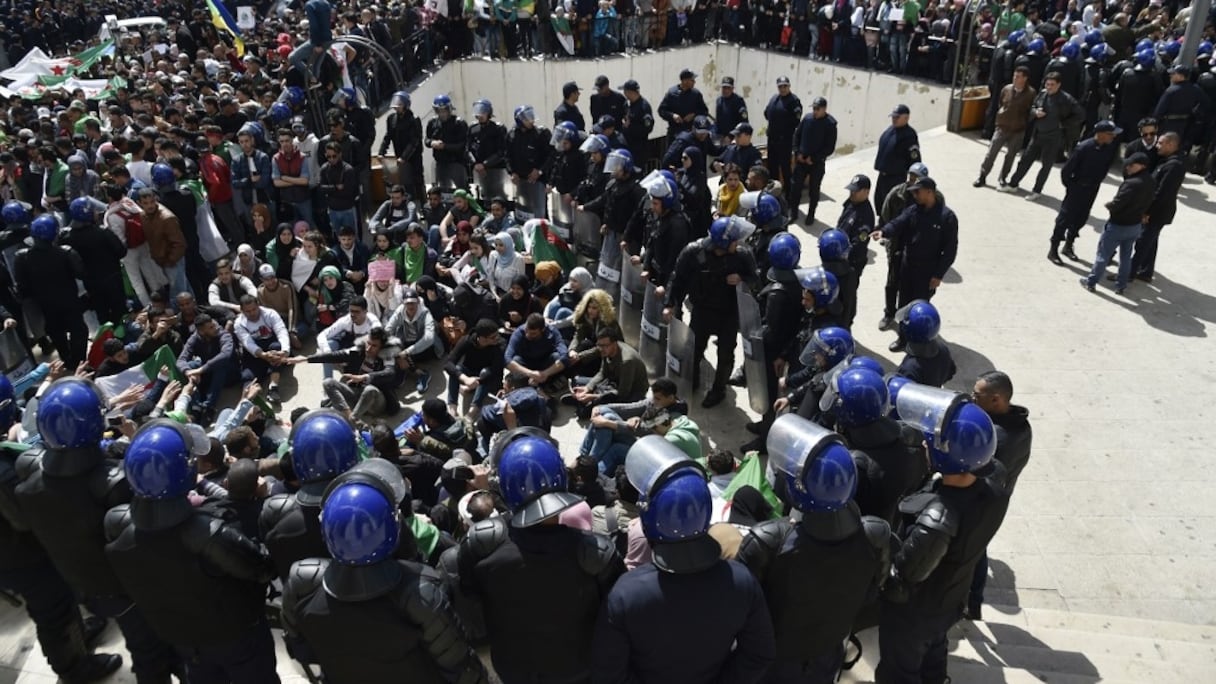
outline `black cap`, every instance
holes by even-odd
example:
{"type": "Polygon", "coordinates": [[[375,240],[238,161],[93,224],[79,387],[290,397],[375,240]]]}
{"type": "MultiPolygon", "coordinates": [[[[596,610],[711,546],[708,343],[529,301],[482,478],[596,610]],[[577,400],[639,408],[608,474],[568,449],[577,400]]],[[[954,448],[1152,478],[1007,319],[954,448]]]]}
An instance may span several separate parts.
{"type": "Polygon", "coordinates": [[[909,107],[905,104],[899,104],[891,111],[891,116],[904,115],[910,115],[910,111],[909,107]]]}
{"type": "Polygon", "coordinates": [[[721,80],[720,86],[734,88],[735,82],[734,78],[729,76],[725,76],[721,80]]]}
{"type": "Polygon", "coordinates": [[[609,85],[609,80],[607,76],[602,74],[597,76],[594,83],[597,88],[601,88],[609,85]]]}
{"type": "Polygon", "coordinates": [[[911,190],[925,189],[936,190],[937,188],[936,182],[930,177],[927,176],[922,178],[917,179],[909,188],[911,190]]]}
{"type": "Polygon", "coordinates": [[[846,189],[852,192],[862,189],[869,189],[872,187],[870,178],[863,174],[858,174],[853,177],[848,185],[846,185],[846,189]]]}
{"type": "Polygon", "coordinates": [[[826,108],[828,104],[827,100],[823,97],[820,96],[813,99],[812,102],[812,108],[826,108]]]}
{"type": "Polygon", "coordinates": [[[603,129],[614,128],[618,125],[615,117],[609,114],[604,114],[597,120],[596,125],[603,129]]]}
{"type": "Polygon", "coordinates": [[[569,97],[572,93],[577,92],[582,92],[576,82],[571,81],[564,84],[562,89],[563,97],[569,97]]]}
{"type": "Polygon", "coordinates": [[[1122,133],[1122,130],[1113,121],[1107,120],[1103,120],[1096,123],[1094,127],[1094,133],[1111,133],[1118,135],[1122,133]]]}
{"type": "Polygon", "coordinates": [[[694,79],[698,76],[691,69],[685,68],[680,71],[679,76],[679,80],[694,79]]]}
{"type": "Polygon", "coordinates": [[[1136,152],[1126,157],[1123,163],[1124,167],[1134,164],[1139,164],[1145,166],[1149,166],[1150,162],[1149,158],[1144,152],[1136,152]]]}
{"type": "Polygon", "coordinates": [[[1175,65],[1169,69],[1168,74],[1179,74],[1184,76],[1190,78],[1192,74],[1192,70],[1190,66],[1186,65],[1175,65]]]}
{"type": "Polygon", "coordinates": [[[738,135],[742,133],[749,134],[749,135],[753,133],[753,128],[750,123],[744,122],[737,125],[731,133],[733,135],[738,135]]]}
{"type": "Polygon", "coordinates": [[[635,79],[630,79],[625,81],[622,87],[623,91],[630,91],[639,92],[640,88],[638,83],[635,79]]]}

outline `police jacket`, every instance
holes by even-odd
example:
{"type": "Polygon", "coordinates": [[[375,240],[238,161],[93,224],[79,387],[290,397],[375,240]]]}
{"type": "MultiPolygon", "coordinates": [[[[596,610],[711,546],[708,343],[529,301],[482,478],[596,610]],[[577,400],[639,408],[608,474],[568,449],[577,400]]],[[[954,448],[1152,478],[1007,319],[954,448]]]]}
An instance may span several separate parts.
{"type": "Polygon", "coordinates": [[[1061,170],[1061,181],[1066,188],[1071,189],[1075,187],[1079,189],[1097,188],[1106,177],[1117,154],[1119,146],[1117,142],[1100,146],[1095,138],[1088,138],[1077,145],[1061,170]]]}
{"type": "Polygon", "coordinates": [[[794,150],[797,154],[809,157],[812,164],[822,164],[834,153],[837,142],[837,121],[832,115],[828,114],[821,118],[817,118],[811,113],[802,118],[797,127],[794,137],[794,150]]]}
{"type": "Polygon", "coordinates": [[[602,95],[598,91],[590,95],[590,112],[592,121],[599,121],[602,116],[611,115],[619,124],[625,115],[629,104],[624,94],[612,89],[607,95],[602,95]]]}
{"type": "Polygon", "coordinates": [[[846,198],[843,204],[842,212],[835,227],[846,234],[850,240],[848,259],[851,266],[860,273],[866,265],[868,260],[868,245],[870,234],[876,228],[876,221],[873,207],[869,200],[855,203],[846,198]]]}
{"type": "Polygon", "coordinates": [[[547,170],[543,173],[547,182],[561,195],[574,193],[585,178],[586,170],[586,157],[577,147],[573,146],[569,150],[562,152],[556,152],[550,157],[547,170]]]}
{"type": "Polygon", "coordinates": [[[16,497],[15,490],[18,481],[15,463],[20,454],[10,449],[0,448],[0,571],[17,570],[39,567],[50,569],[50,562],[46,553],[30,531],[29,525],[16,497]]]}
{"type": "Polygon", "coordinates": [[[811,657],[831,654],[851,634],[855,619],[863,605],[874,600],[889,573],[894,540],[887,522],[879,518],[861,515],[856,504],[851,502],[838,511],[805,513],[797,523],[787,518],[765,521],[750,530],[741,542],[736,559],[750,569],[762,586],[776,637],[777,659],[804,661],[811,657]]]}
{"type": "Polygon", "coordinates": [[[1183,82],[1170,85],[1161,95],[1153,112],[1160,125],[1160,133],[1173,132],[1177,133],[1185,138],[1189,123],[1203,114],[1211,105],[1206,96],[1195,83],[1183,82]]]}
{"type": "Polygon", "coordinates": [[[376,134],[376,126],[375,117],[369,108],[358,106],[346,111],[347,130],[359,141],[362,148],[360,159],[369,159],[376,134]]]}
{"type": "Polygon", "coordinates": [[[619,234],[623,234],[637,211],[647,193],[641,187],[636,178],[631,175],[628,179],[613,178],[608,181],[604,193],[587,203],[584,207],[586,211],[602,216],[603,223],[619,234]]]}
{"type": "Polygon", "coordinates": [[[686,131],[679,134],[671,141],[662,159],[661,165],[667,168],[682,169],[682,155],[687,147],[696,147],[702,151],[702,167],[704,168],[704,158],[710,154],[713,150],[712,142],[707,138],[703,140],[699,139],[694,131],[686,131]]]}
{"type": "MultiPolygon", "coordinates": [[[[1001,414],[989,414],[995,426],[997,445],[994,461],[999,463],[1005,468],[1005,490],[1011,497],[1018,478],[1029,462],[1032,442],[1032,430],[1028,420],[1028,411],[1025,407],[1010,405],[1008,412],[1001,414]]],[[[992,467],[987,467],[983,473],[986,477],[991,471],[992,467]]]]}
{"type": "Polygon", "coordinates": [[[479,122],[472,124],[469,129],[467,149],[467,161],[470,166],[480,163],[488,169],[506,169],[506,146],[507,128],[493,119],[483,124],[479,122]]]}
{"type": "Polygon", "coordinates": [[[1005,487],[1004,466],[997,466],[988,477],[976,479],[969,487],[946,486],[939,480],[930,482],[919,492],[905,499],[898,508],[902,517],[902,546],[893,559],[893,574],[887,585],[886,599],[898,603],[908,603],[911,608],[928,615],[959,614],[970,590],[974,566],[1003,521],[1009,500],[1005,487]]]}
{"type": "Polygon", "coordinates": [[[650,212],[646,212],[647,220],[643,239],[642,262],[642,270],[648,273],[648,280],[659,286],[667,284],[673,274],[678,256],[687,245],[691,229],[686,215],[679,209],[668,209],[661,216],[650,212]]]}
{"type": "Polygon", "coordinates": [[[675,116],[686,117],[690,114],[708,115],[708,110],[703,97],[699,90],[694,87],[684,91],[678,84],[670,87],[661,101],[658,110],[659,116],[668,122],[668,137],[674,138],[677,133],[681,131],[690,130],[692,121],[675,122],[675,116]]]}
{"type": "Polygon", "coordinates": [[[836,426],[852,451],[859,477],[854,499],[863,515],[877,516],[893,525],[898,524],[897,507],[901,499],[919,489],[928,475],[928,464],[922,447],[923,435],[888,417],[883,417],[864,425],[836,426]]]}
{"type": "Polygon", "coordinates": [[[1152,174],[1146,169],[1133,176],[1126,176],[1111,201],[1105,204],[1110,213],[1110,222],[1119,225],[1129,225],[1140,224],[1144,216],[1148,211],[1154,200],[1156,189],[1156,182],[1152,174]]]}
{"type": "Polygon", "coordinates": [[[881,174],[889,174],[906,175],[910,166],[921,160],[917,131],[910,126],[905,125],[901,127],[889,126],[880,137],[874,169],[881,174]]]}
{"type": "Polygon", "coordinates": [[[958,222],[954,212],[943,203],[937,202],[930,209],[914,204],[908,207],[896,218],[882,227],[883,237],[898,240],[903,250],[903,265],[905,269],[914,269],[916,273],[925,273],[935,278],[943,278],[957,256],[958,236],[958,222]]]}
{"type": "Polygon", "coordinates": [[[725,148],[716,161],[724,167],[729,164],[733,164],[739,167],[745,178],[750,168],[763,162],[761,152],[753,145],[742,146],[734,142],[725,148]]]}
{"type": "Polygon", "coordinates": [[[735,561],[721,560],[701,572],[685,574],[665,573],[650,563],[622,575],[605,602],[597,621],[592,665],[599,681],[650,684],[702,684],[706,682],[729,682],[733,684],[753,684],[759,681],[775,658],[776,648],[773,627],[761,585],[745,566],[735,561]]]}
{"type": "Polygon", "coordinates": [[[132,494],[121,467],[105,458],[98,447],[74,450],[31,450],[18,457],[16,468],[19,483],[16,487],[16,498],[31,530],[74,592],[81,598],[123,595],[124,590],[105,555],[104,516],[109,509],[130,501],[132,494]]]}
{"type": "Polygon", "coordinates": [[[538,124],[531,129],[527,129],[517,126],[508,132],[506,138],[507,147],[506,158],[507,173],[519,175],[524,181],[533,169],[543,172],[553,151],[548,130],[538,124]]]}
{"type": "Polygon", "coordinates": [[[803,287],[793,271],[781,270],[770,268],[767,274],[767,282],[761,290],[758,297],[763,308],[763,336],[766,360],[775,360],[780,353],[797,335],[803,312],[801,299],[803,287]]]}
{"type": "Polygon", "coordinates": [[[386,155],[391,144],[394,153],[397,158],[406,160],[409,165],[421,165],[422,158],[421,153],[423,142],[421,120],[408,109],[401,113],[394,111],[388,115],[385,136],[382,140],[379,150],[381,156],[386,155]]]}
{"type": "Polygon", "coordinates": [[[730,319],[738,319],[738,302],[734,285],[728,284],[726,280],[729,275],[736,274],[745,282],[750,283],[756,278],[757,267],[749,249],[741,246],[724,254],[717,255],[708,237],[685,245],[678,255],[674,269],[666,283],[665,307],[670,307],[677,311],[681,308],[687,295],[694,307],[694,315],[724,316],[730,319]]]}
{"type": "Polygon", "coordinates": [[[39,240],[33,246],[20,249],[15,255],[13,265],[13,276],[17,297],[35,302],[47,314],[74,314],[82,312],[76,280],[85,278],[84,266],[80,254],[68,246],[59,246],[39,240]]]}
{"type": "Polygon", "coordinates": [[[574,123],[576,127],[579,131],[586,131],[585,119],[576,104],[571,104],[564,101],[558,105],[554,112],[555,126],[568,121],[574,123]]]}
{"type": "Polygon", "coordinates": [[[908,343],[908,351],[895,373],[919,384],[935,387],[941,387],[955,375],[957,369],[947,345],[938,338],[925,343],[908,343]]]}
{"type": "Polygon", "coordinates": [[[265,587],[275,574],[266,553],[237,530],[205,512],[192,509],[184,497],[178,501],[148,501],[137,498],[132,504],[112,508],[105,517],[106,556],[123,586],[158,635],[174,646],[185,648],[230,643],[265,618],[265,587]],[[131,518],[139,516],[139,509],[149,507],[175,507],[179,522],[165,525],[136,523],[131,518]]]}
{"type": "Polygon", "coordinates": [[[63,240],[63,244],[71,247],[80,255],[84,269],[84,279],[86,283],[103,281],[121,276],[121,259],[126,255],[127,249],[114,232],[92,223],[74,226],[63,240]]]}
{"type": "Polygon", "coordinates": [[[1156,185],[1153,199],[1146,212],[1149,217],[1148,224],[1159,225],[1166,225],[1172,223],[1177,211],[1177,202],[1178,192],[1185,177],[1186,171],[1186,152],[1178,152],[1171,156],[1161,159],[1153,169],[1151,173],[1156,185]]]}
{"type": "Polygon", "coordinates": [[[443,149],[432,149],[434,159],[439,163],[464,163],[468,136],[468,126],[465,121],[452,114],[446,122],[436,117],[427,122],[425,141],[427,147],[434,141],[441,141],[445,144],[443,149]]]}
{"type": "Polygon", "coordinates": [[[770,148],[790,149],[793,145],[795,131],[802,119],[803,109],[800,99],[795,95],[791,93],[784,96],[777,94],[772,96],[765,108],[764,113],[765,117],[768,122],[768,144],[770,148]]]}
{"type": "Polygon", "coordinates": [[[590,675],[593,627],[602,601],[624,570],[623,562],[608,537],[557,525],[540,525],[524,528],[511,527],[505,518],[494,518],[474,524],[458,552],[459,591],[478,597],[482,604],[489,636],[493,665],[506,682],[559,680],[590,675]]]}
{"type": "Polygon", "coordinates": [[[577,202],[585,205],[603,194],[609,181],[609,176],[604,173],[604,161],[596,162],[588,157],[583,178],[575,192],[577,202]]]}
{"type": "Polygon", "coordinates": [[[1140,119],[1152,112],[1162,92],[1162,84],[1155,72],[1138,67],[1124,70],[1118,81],[1115,97],[1115,121],[1124,129],[1134,128],[1140,119]]]}
{"type": "Polygon", "coordinates": [[[737,94],[733,93],[728,97],[719,96],[716,100],[714,130],[718,135],[729,135],[739,123],[748,122],[748,113],[745,100],[737,94]]]}
{"type": "Polygon", "coordinates": [[[989,84],[990,92],[995,92],[1011,82],[1015,60],[1017,56],[1015,48],[1008,41],[1004,41],[994,49],[990,62],[989,84]]]}
{"type": "Polygon", "coordinates": [[[637,100],[627,103],[626,114],[621,124],[621,130],[627,142],[632,146],[645,143],[654,127],[654,114],[650,103],[644,98],[639,96],[637,100]]]}
{"type": "Polygon", "coordinates": [[[340,568],[329,559],[313,558],[296,563],[284,585],[282,618],[286,633],[304,640],[320,665],[327,682],[335,684],[377,684],[406,681],[428,684],[448,683],[477,684],[488,682],[487,674],[465,638],[459,622],[451,608],[437,572],[413,561],[385,561],[369,568],[341,568],[351,575],[365,571],[392,573],[386,586],[371,596],[342,592],[342,588],[356,582],[335,582],[330,578],[340,568]]]}
{"type": "Polygon", "coordinates": [[[1079,99],[1081,103],[1087,110],[1096,111],[1099,106],[1110,103],[1111,96],[1106,84],[1109,79],[1109,71],[1100,65],[1087,63],[1084,68],[1083,75],[1083,93],[1079,99]]]}

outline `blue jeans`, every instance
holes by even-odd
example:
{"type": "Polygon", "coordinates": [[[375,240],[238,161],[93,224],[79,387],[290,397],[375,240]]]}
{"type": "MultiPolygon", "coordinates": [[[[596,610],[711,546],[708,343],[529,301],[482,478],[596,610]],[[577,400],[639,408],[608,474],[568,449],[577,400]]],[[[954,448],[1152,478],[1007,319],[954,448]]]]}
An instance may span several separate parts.
{"type": "Polygon", "coordinates": [[[176,296],[183,292],[188,292],[194,294],[186,274],[186,260],[183,256],[176,264],[162,268],[168,280],[171,289],[170,294],[170,301],[175,301],[176,296]]]}
{"type": "MultiPolygon", "coordinates": [[[[629,448],[637,439],[631,435],[612,428],[600,428],[592,427],[587,430],[579,453],[595,458],[599,463],[599,469],[601,473],[611,475],[624,460],[629,448]]],[[[617,421],[622,419],[612,410],[601,409],[600,416],[617,421]]]]}
{"type": "Polygon", "coordinates": [[[442,252],[442,229],[437,225],[430,225],[427,231],[427,236],[426,240],[427,246],[439,252],[442,252]]]}
{"type": "Polygon", "coordinates": [[[1097,246],[1097,252],[1092,269],[1087,277],[1087,284],[1091,287],[1095,286],[1117,249],[1120,256],[1120,260],[1116,285],[1116,289],[1123,290],[1127,285],[1130,277],[1132,265],[1132,251],[1135,243],[1142,233],[1143,225],[1138,223],[1123,225],[1114,224],[1108,221],[1105,226],[1097,246]]]}
{"type": "Polygon", "coordinates": [[[357,236],[361,233],[356,208],[341,210],[330,208],[328,211],[331,232],[334,236],[338,235],[341,228],[347,226],[354,228],[357,236]]]}
{"type": "MultiPolygon", "coordinates": [[[[226,360],[218,362],[208,371],[204,374],[199,383],[201,398],[196,397],[195,404],[214,410],[217,406],[224,388],[237,382],[240,377],[239,366],[234,356],[226,360]]],[[[198,359],[193,359],[188,364],[190,369],[200,368],[204,363],[198,359]]]]}

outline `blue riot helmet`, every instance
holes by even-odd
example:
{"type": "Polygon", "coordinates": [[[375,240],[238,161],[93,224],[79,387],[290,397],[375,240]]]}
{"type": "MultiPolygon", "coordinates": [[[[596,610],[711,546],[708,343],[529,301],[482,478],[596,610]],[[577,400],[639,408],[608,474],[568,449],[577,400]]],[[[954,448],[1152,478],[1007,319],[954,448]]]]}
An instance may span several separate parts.
{"type": "Polygon", "coordinates": [[[654,564],[659,570],[676,573],[695,572],[705,569],[719,560],[721,550],[717,542],[707,534],[713,509],[705,471],[700,465],[672,443],[657,435],[648,435],[635,442],[628,451],[625,462],[626,476],[639,493],[638,506],[644,532],[652,547],[654,564]]]}
{"type": "Polygon", "coordinates": [[[90,382],[74,377],[65,377],[54,382],[42,396],[37,409],[37,429],[43,440],[50,447],[56,449],[72,449],[97,446],[105,427],[105,413],[106,403],[97,388],[90,382]]]}
{"type": "Polygon", "coordinates": [[[530,105],[520,105],[514,111],[514,119],[517,126],[523,126],[534,123],[536,118],[534,108],[530,105]]]}
{"type": "Polygon", "coordinates": [[[159,162],[153,165],[151,172],[151,176],[153,183],[156,187],[162,187],[174,185],[178,180],[171,166],[163,162],[159,162]]]}
{"type": "Polygon", "coordinates": [[[93,223],[95,217],[94,206],[92,200],[86,197],[78,197],[70,202],[68,213],[71,220],[83,223],[93,223]]]}
{"type": "Polygon", "coordinates": [[[1214,47],[1212,42],[1208,40],[1204,40],[1197,47],[1197,56],[1211,55],[1214,51],[1214,47]]]}
{"type": "Polygon", "coordinates": [[[674,173],[669,169],[664,168],[656,171],[657,174],[662,177],[666,180],[673,183],[679,183],[674,173]]]}
{"type": "Polygon", "coordinates": [[[1172,61],[1178,57],[1181,51],[1182,44],[1181,41],[1175,40],[1168,41],[1163,41],[1160,48],[1161,53],[1167,57],[1169,61],[1172,61]]]}
{"type": "Polygon", "coordinates": [[[1110,53],[1107,44],[1103,43],[1093,46],[1090,50],[1088,60],[1100,65],[1105,63],[1110,53]]]}
{"type": "Polygon", "coordinates": [[[708,236],[711,246],[720,249],[729,249],[731,244],[745,239],[755,230],[755,226],[749,222],[739,217],[732,216],[717,219],[712,223],[708,232],[708,236]]]}
{"type": "Polygon", "coordinates": [[[1027,44],[1026,53],[1035,55],[1043,53],[1046,49],[1045,41],[1041,38],[1034,38],[1027,44]]]}
{"type": "Polygon", "coordinates": [[[1026,35],[1025,30],[1021,29],[1011,31],[1007,38],[1009,46],[1021,46],[1025,39],[1026,35]]]}
{"type": "Polygon", "coordinates": [[[911,382],[907,377],[892,373],[884,376],[888,389],[890,412],[890,417],[897,420],[900,418],[897,408],[897,398],[902,388],[911,382]]]}
{"type": "Polygon", "coordinates": [[[640,182],[641,187],[645,190],[650,198],[659,200],[663,209],[670,209],[677,204],[679,197],[678,185],[673,183],[660,173],[656,171],[649,174],[640,182]]]}
{"type": "Polygon", "coordinates": [[[291,460],[295,478],[302,484],[296,498],[303,505],[314,506],[320,503],[326,485],[333,479],[355,465],[359,458],[355,431],[349,422],[340,414],[330,409],[319,409],[306,413],[292,427],[290,436],[291,460]]]}
{"type": "Polygon", "coordinates": [[[820,266],[795,270],[795,274],[804,290],[808,291],[814,296],[814,309],[824,309],[837,299],[839,292],[839,284],[835,275],[825,270],[820,266]]]}
{"type": "Polygon", "coordinates": [[[306,102],[307,96],[305,89],[299,86],[289,86],[284,90],[282,99],[286,101],[294,110],[304,106],[306,102]]]}
{"type": "Polygon", "coordinates": [[[58,221],[53,214],[43,214],[34,219],[30,225],[30,234],[34,239],[49,242],[53,241],[58,235],[60,227],[58,221]]]}
{"type": "Polygon", "coordinates": [[[344,87],[337,90],[331,100],[331,104],[349,107],[354,107],[358,105],[358,97],[354,88],[344,87]]]}
{"type": "MultiPolygon", "coordinates": [[[[167,419],[157,419],[146,424],[134,435],[123,458],[124,471],[135,495],[146,499],[159,500],[183,497],[196,486],[197,471],[192,456],[195,450],[193,442],[195,438],[180,423],[167,419]]],[[[204,437],[208,451],[210,447],[209,438],[204,437]]]]}
{"type": "Polygon", "coordinates": [[[795,414],[785,414],[774,420],[766,439],[767,453],[774,473],[784,480],[788,503],[804,513],[837,511],[847,505],[854,495],[858,479],[856,467],[847,446],[838,434],[795,414]]]}
{"type": "Polygon", "coordinates": [[[779,217],[781,212],[780,204],[776,197],[765,191],[751,191],[743,193],[740,197],[740,207],[750,212],[750,218],[758,226],[764,226],[779,217]]]}
{"type": "Polygon", "coordinates": [[[432,105],[432,109],[437,112],[443,111],[450,112],[452,109],[452,99],[446,94],[438,94],[433,98],[432,105]]]}
{"type": "Polygon", "coordinates": [[[9,200],[4,205],[2,210],[0,210],[0,214],[5,224],[12,225],[24,225],[30,223],[31,217],[30,206],[17,200],[9,200]]]}
{"type": "Polygon", "coordinates": [[[605,163],[604,172],[610,174],[614,174],[618,171],[623,171],[627,173],[631,172],[635,169],[632,153],[626,149],[615,149],[608,153],[605,163]]]}
{"type": "Polygon", "coordinates": [[[268,111],[269,118],[276,124],[280,124],[289,120],[293,114],[291,107],[287,104],[283,102],[274,102],[270,107],[268,111]]]}
{"type": "Polygon", "coordinates": [[[562,143],[568,141],[572,144],[578,141],[579,135],[579,130],[573,122],[565,121],[556,126],[553,131],[550,142],[553,147],[559,151],[563,150],[562,143]]]}
{"type": "Polygon", "coordinates": [[[589,135],[580,147],[580,150],[586,154],[597,153],[603,154],[607,153],[610,147],[610,142],[606,135],[600,134],[589,135]]]}
{"type": "Polygon", "coordinates": [[[391,104],[392,108],[403,107],[407,109],[411,108],[412,102],[409,92],[402,90],[394,93],[392,97],[391,104]]]}
{"type": "Polygon", "coordinates": [[[779,270],[793,270],[797,268],[801,257],[801,245],[798,239],[788,232],[782,232],[773,237],[769,244],[768,255],[771,268],[779,270]]]}
{"type": "Polygon", "coordinates": [[[1101,29],[1094,28],[1087,31],[1084,36],[1084,41],[1091,49],[1096,46],[1105,43],[1104,37],[1101,29]]]}
{"type": "Polygon", "coordinates": [[[1135,45],[1134,50],[1135,54],[1145,50],[1154,50],[1155,45],[1152,39],[1148,38],[1141,38],[1135,45]]]}
{"type": "Polygon", "coordinates": [[[474,102],[472,106],[472,112],[475,117],[485,116],[488,117],[493,117],[493,106],[491,101],[487,99],[479,99],[474,102]]]}
{"type": "Polygon", "coordinates": [[[6,375],[0,373],[0,431],[6,434],[16,420],[18,408],[16,402],[15,390],[11,382],[6,375]]]}
{"type": "Polygon", "coordinates": [[[933,469],[944,474],[955,474],[975,471],[990,462],[996,450],[995,427],[986,412],[963,395],[953,391],[909,382],[899,389],[895,402],[900,421],[923,432],[928,444],[933,469]]]}
{"type": "Polygon", "coordinates": [[[254,140],[256,145],[261,145],[265,139],[265,129],[259,122],[251,121],[241,126],[238,132],[238,137],[241,135],[250,135],[254,140]]]}
{"type": "Polygon", "coordinates": [[[1146,68],[1150,68],[1156,64],[1156,56],[1151,48],[1144,50],[1140,50],[1135,53],[1134,59],[1138,66],[1146,68]]]}
{"type": "Polygon", "coordinates": [[[503,499],[513,512],[512,527],[531,527],[582,502],[582,497],[568,491],[567,475],[564,461],[556,445],[549,440],[532,437],[524,437],[510,442],[502,451],[498,464],[499,481],[503,499]]]}
{"type": "Polygon", "coordinates": [[[854,339],[849,331],[843,328],[834,326],[829,326],[815,330],[799,355],[799,360],[805,367],[825,371],[836,366],[853,354],[855,349],[854,339]]]}
{"type": "Polygon", "coordinates": [[[917,299],[897,311],[894,318],[899,327],[899,334],[906,341],[910,343],[926,343],[936,339],[940,331],[941,325],[941,318],[936,308],[929,301],[917,299]]]}
{"type": "Polygon", "coordinates": [[[558,442],[548,433],[538,427],[525,426],[502,432],[494,437],[486,462],[493,468],[497,468],[505,448],[515,441],[527,438],[536,438],[550,442],[555,448],[559,448],[558,442]]]}
{"type": "Polygon", "coordinates": [[[823,262],[844,260],[847,256],[851,245],[848,236],[842,231],[835,229],[827,229],[818,237],[818,248],[820,257],[823,262]]]}
{"type": "Polygon", "coordinates": [[[867,368],[850,366],[835,378],[833,389],[836,395],[834,413],[839,422],[848,426],[863,425],[872,422],[888,414],[889,392],[888,387],[881,374],[867,368]]]}
{"type": "Polygon", "coordinates": [[[882,365],[874,358],[866,356],[854,356],[849,361],[848,367],[853,368],[862,368],[870,370],[882,376],[884,372],[882,365]]]}
{"type": "Polygon", "coordinates": [[[1077,60],[1080,56],[1080,47],[1077,43],[1069,42],[1063,45],[1060,50],[1061,56],[1071,61],[1077,60]]]}
{"type": "Polygon", "coordinates": [[[326,492],[320,515],[322,537],[331,556],[337,564],[348,566],[367,566],[392,557],[397,547],[401,534],[399,507],[388,493],[370,483],[359,481],[347,481],[326,492]]]}

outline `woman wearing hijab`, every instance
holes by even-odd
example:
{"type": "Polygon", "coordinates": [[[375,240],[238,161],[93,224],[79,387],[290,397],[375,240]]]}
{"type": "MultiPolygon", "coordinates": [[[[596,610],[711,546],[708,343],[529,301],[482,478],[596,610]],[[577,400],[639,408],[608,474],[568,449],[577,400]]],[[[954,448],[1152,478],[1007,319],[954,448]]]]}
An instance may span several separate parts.
{"type": "Polygon", "coordinates": [[[292,268],[294,260],[303,248],[303,242],[295,236],[292,226],[287,223],[281,223],[277,228],[275,240],[265,249],[265,261],[273,267],[277,278],[288,283],[292,283],[292,268]]]}
{"type": "Polygon", "coordinates": [[[555,261],[542,261],[535,264],[534,277],[535,281],[532,287],[532,294],[546,305],[555,297],[562,284],[562,270],[560,264],[555,261]]]}
{"type": "Polygon", "coordinates": [[[560,288],[556,296],[550,301],[545,310],[545,317],[550,324],[558,328],[565,337],[573,334],[573,313],[582,300],[584,294],[593,288],[593,278],[590,272],[582,267],[576,267],[571,272],[568,282],[560,288]]]}
{"type": "Polygon", "coordinates": [[[486,279],[495,298],[499,298],[508,291],[514,278],[519,275],[525,275],[526,271],[525,260],[516,251],[516,243],[509,232],[500,232],[492,237],[489,241],[493,249],[487,260],[486,269],[486,279]]]}
{"type": "Polygon", "coordinates": [[[265,246],[276,236],[272,216],[267,204],[255,204],[250,210],[250,214],[252,226],[252,232],[250,236],[251,246],[260,251],[264,250],[265,246]]]}
{"type": "Polygon", "coordinates": [[[439,283],[432,276],[422,276],[414,286],[423,303],[429,310],[433,319],[437,324],[452,315],[452,290],[446,286],[439,283]]]}
{"type": "Polygon", "coordinates": [[[256,286],[261,285],[261,277],[259,274],[259,269],[262,263],[257,257],[253,247],[249,243],[245,243],[238,246],[236,259],[232,264],[233,272],[249,279],[256,286]]]}
{"type": "Polygon", "coordinates": [[[351,284],[341,279],[340,269],[333,265],[327,265],[320,269],[319,276],[318,298],[316,303],[318,324],[321,329],[327,327],[348,312],[351,301],[356,295],[351,284]]]}
{"type": "Polygon", "coordinates": [[[543,306],[530,292],[530,284],[526,276],[521,275],[514,278],[506,295],[499,300],[498,310],[500,319],[507,330],[511,331],[523,324],[529,314],[542,312],[543,306]]]}
{"type": "Polygon", "coordinates": [[[682,154],[682,167],[676,175],[681,192],[683,202],[690,226],[689,241],[706,237],[711,220],[711,198],[706,176],[704,158],[701,150],[693,145],[685,148],[682,154]]]}

